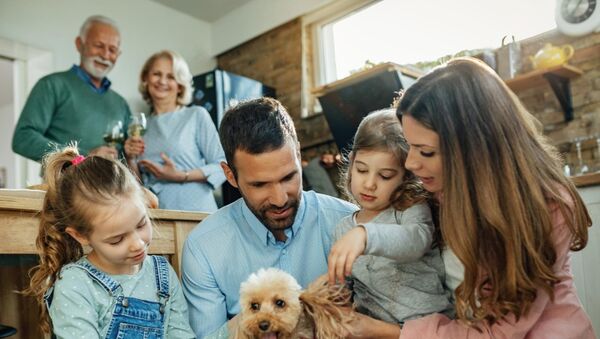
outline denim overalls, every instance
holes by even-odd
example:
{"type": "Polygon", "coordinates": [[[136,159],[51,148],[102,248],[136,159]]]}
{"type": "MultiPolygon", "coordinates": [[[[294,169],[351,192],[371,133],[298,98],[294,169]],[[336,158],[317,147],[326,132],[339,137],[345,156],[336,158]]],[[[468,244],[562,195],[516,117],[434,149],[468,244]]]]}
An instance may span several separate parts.
{"type": "MultiPolygon", "coordinates": [[[[169,273],[168,264],[165,258],[161,256],[152,256],[154,263],[155,280],[159,302],[148,301],[124,296],[122,287],[119,283],[107,275],[86,262],[80,263],[75,263],[74,266],[82,269],[111,295],[116,298],[116,304],[112,315],[112,319],[105,339],[121,339],[136,338],[159,339],[164,338],[164,317],[165,309],[169,296],[169,273]]],[[[52,293],[53,289],[49,289],[45,297],[46,305],[49,310],[52,299],[52,293]]]]}

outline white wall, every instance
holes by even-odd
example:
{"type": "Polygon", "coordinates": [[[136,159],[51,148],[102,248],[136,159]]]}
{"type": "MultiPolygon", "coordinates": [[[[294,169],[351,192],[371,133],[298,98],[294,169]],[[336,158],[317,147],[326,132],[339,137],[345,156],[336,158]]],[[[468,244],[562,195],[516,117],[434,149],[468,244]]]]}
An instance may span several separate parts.
{"type": "MultiPolygon", "coordinates": [[[[13,61],[11,60],[0,58],[0,82],[3,86],[0,90],[0,126],[13,126],[15,122],[14,109],[14,80],[13,61]]],[[[4,183],[5,187],[15,187],[15,174],[13,170],[13,166],[15,159],[11,152],[12,129],[8,133],[0,133],[0,176],[3,167],[6,174],[4,183]]]]}
{"type": "Polygon", "coordinates": [[[335,1],[347,1],[344,0],[254,0],[232,11],[212,24],[212,54],[217,55],[293,19],[310,12],[335,1]]]}
{"type": "Polygon", "coordinates": [[[315,10],[337,0],[255,0],[235,9],[220,19],[210,24],[174,10],[153,1],[143,0],[105,0],[101,1],[85,0],[0,0],[0,37],[49,51],[54,55],[54,71],[61,71],[80,61],[73,43],[83,20],[90,15],[101,14],[112,18],[117,21],[121,29],[123,42],[122,46],[123,52],[109,78],[113,81],[113,89],[122,94],[134,109],[145,107],[136,89],[138,73],[145,59],[153,52],[166,48],[175,50],[182,54],[189,64],[193,74],[198,74],[214,68],[216,63],[213,57],[288,21],[315,10]]]}
{"type": "Polygon", "coordinates": [[[134,110],[146,108],[137,90],[139,72],[143,63],[150,54],[165,48],[179,51],[188,62],[194,75],[212,69],[215,65],[215,61],[210,52],[211,43],[210,24],[173,10],[158,3],[146,0],[105,0],[101,1],[85,0],[0,0],[0,37],[43,49],[52,53],[54,57],[54,71],[66,70],[74,63],[79,63],[79,57],[74,42],[83,21],[90,15],[101,14],[113,18],[120,26],[122,37],[122,53],[114,69],[109,75],[115,90],[126,98],[134,110]]]}

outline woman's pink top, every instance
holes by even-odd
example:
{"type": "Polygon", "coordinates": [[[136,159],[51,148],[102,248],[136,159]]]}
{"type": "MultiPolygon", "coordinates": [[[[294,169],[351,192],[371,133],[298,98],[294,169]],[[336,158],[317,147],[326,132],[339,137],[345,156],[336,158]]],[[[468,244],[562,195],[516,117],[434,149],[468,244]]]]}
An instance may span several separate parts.
{"type": "Polygon", "coordinates": [[[554,288],[554,301],[551,301],[547,293],[542,290],[538,290],[537,297],[526,316],[522,316],[517,322],[512,314],[506,317],[503,321],[483,329],[483,333],[464,325],[441,314],[434,314],[414,320],[407,321],[402,328],[400,339],[416,338],[420,339],[435,338],[475,338],[514,339],[523,338],[592,339],[596,338],[590,320],[583,309],[577,295],[570,267],[570,256],[569,249],[572,236],[558,207],[552,209],[554,229],[552,236],[554,240],[557,254],[557,259],[554,265],[554,271],[561,280],[554,288]]]}

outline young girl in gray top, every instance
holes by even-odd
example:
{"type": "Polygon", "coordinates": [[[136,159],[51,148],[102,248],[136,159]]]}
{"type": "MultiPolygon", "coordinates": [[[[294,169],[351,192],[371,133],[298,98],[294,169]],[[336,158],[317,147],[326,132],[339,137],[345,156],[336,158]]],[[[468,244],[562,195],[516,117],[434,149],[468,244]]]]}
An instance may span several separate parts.
{"type": "Polygon", "coordinates": [[[357,311],[380,320],[399,323],[435,312],[451,313],[453,308],[450,302],[450,294],[443,286],[445,272],[439,249],[435,244],[436,232],[427,202],[427,194],[413,174],[403,167],[408,151],[408,146],[403,136],[400,123],[393,110],[383,110],[369,114],[358,126],[345,175],[345,189],[362,209],[341,220],[334,232],[335,243],[330,252],[328,262],[330,283],[347,279],[354,290],[354,303],[357,311]],[[372,244],[386,244],[376,248],[372,244]]]}
{"type": "Polygon", "coordinates": [[[41,221],[37,244],[41,264],[35,268],[27,294],[34,296],[41,307],[41,327],[44,332],[53,332],[56,338],[195,338],[189,323],[186,303],[176,273],[162,256],[148,256],[148,247],[152,239],[152,227],[146,206],[146,199],[138,182],[125,166],[117,161],[96,156],[82,157],[74,147],[68,147],[45,158],[45,177],[48,187],[40,217],[41,221]],[[89,247],[90,251],[85,255],[83,246],[89,247]]]}

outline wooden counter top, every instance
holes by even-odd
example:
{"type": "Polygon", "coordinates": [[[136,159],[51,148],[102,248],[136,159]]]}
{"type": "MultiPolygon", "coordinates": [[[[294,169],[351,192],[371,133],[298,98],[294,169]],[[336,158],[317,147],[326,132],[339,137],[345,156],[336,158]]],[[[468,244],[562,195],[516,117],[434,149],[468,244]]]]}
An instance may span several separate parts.
{"type": "MultiPolygon", "coordinates": [[[[39,213],[42,207],[45,192],[37,190],[22,190],[0,189],[0,240],[0,254],[36,254],[35,240],[37,236],[39,227],[39,213]]],[[[168,255],[175,270],[179,273],[183,243],[191,230],[208,215],[208,213],[168,210],[150,209],[150,215],[155,225],[155,230],[149,252],[155,254],[168,255]]]]}
{"type": "MultiPolygon", "coordinates": [[[[39,212],[42,207],[45,192],[40,190],[0,189],[0,210],[5,209],[39,212]]],[[[175,210],[150,209],[150,215],[152,219],[171,220],[178,220],[195,221],[199,222],[205,218],[209,213],[206,213],[175,210]]]]}
{"type": "Polygon", "coordinates": [[[589,186],[600,185],[600,172],[596,172],[594,173],[590,173],[582,175],[576,176],[571,177],[571,179],[577,187],[584,187],[589,186]]]}

